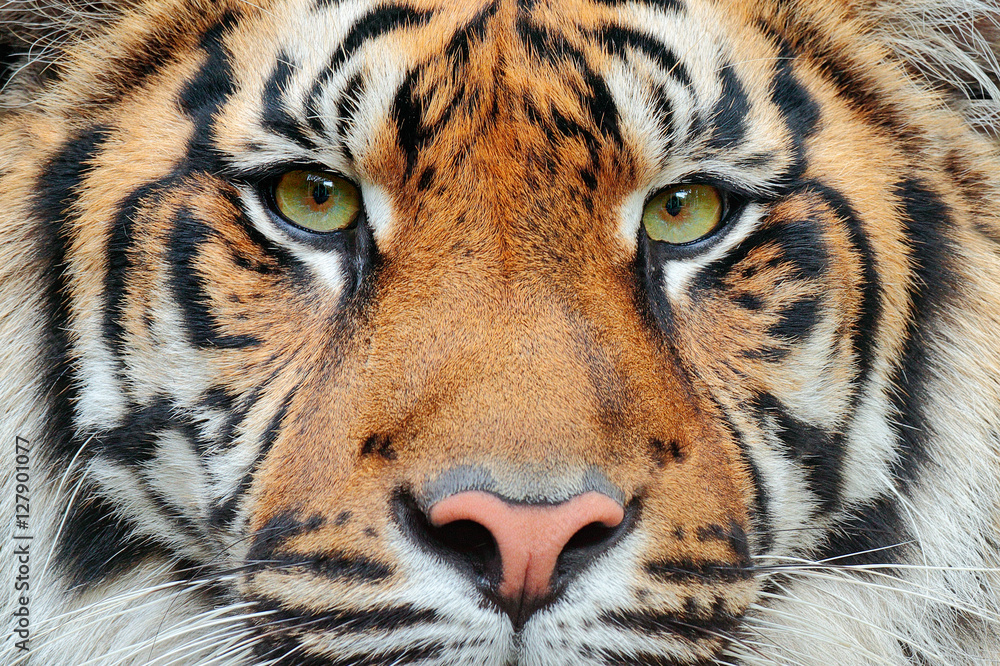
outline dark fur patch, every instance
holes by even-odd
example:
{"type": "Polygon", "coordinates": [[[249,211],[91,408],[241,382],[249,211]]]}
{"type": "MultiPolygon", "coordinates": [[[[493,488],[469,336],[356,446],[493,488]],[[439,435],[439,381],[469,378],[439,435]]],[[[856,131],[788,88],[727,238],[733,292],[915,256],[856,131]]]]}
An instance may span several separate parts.
{"type": "Polygon", "coordinates": [[[146,561],[155,556],[168,557],[166,550],[149,537],[135,537],[135,525],[129,520],[122,518],[114,505],[100,496],[92,486],[85,484],[81,487],[78,497],[87,499],[72,504],[66,511],[66,518],[59,540],[57,561],[72,586],[80,586],[81,591],[130,568],[139,562],[146,561]]]}
{"type": "Polygon", "coordinates": [[[38,251],[33,260],[43,267],[42,276],[47,322],[40,345],[47,351],[46,362],[48,369],[42,383],[48,390],[46,397],[49,403],[45,437],[48,444],[42,455],[62,465],[67,464],[83,443],[72,438],[77,389],[75,368],[69,359],[70,344],[67,333],[71,328],[71,290],[66,271],[66,250],[70,241],[68,227],[74,217],[71,206],[84,180],[94,167],[94,162],[110,135],[108,128],[97,126],[70,138],[49,160],[39,177],[36,187],[38,194],[33,204],[33,211],[38,220],[38,251]]]}
{"type": "Polygon", "coordinates": [[[799,464],[805,468],[808,487],[820,500],[821,511],[828,512],[838,507],[842,482],[842,469],[845,452],[843,438],[840,434],[824,430],[801,421],[790,414],[785,406],[770,394],[764,393],[757,396],[754,406],[761,418],[773,420],[778,437],[799,464]]]}
{"type": "Polygon", "coordinates": [[[955,250],[948,234],[952,225],[950,211],[939,196],[918,181],[909,180],[899,184],[897,192],[905,211],[904,232],[912,253],[910,258],[913,274],[908,290],[910,313],[904,350],[892,379],[893,391],[891,399],[899,423],[897,440],[900,456],[894,467],[895,476],[907,484],[916,481],[919,467],[926,457],[933,434],[930,422],[924,412],[928,397],[927,385],[931,372],[933,350],[928,345],[928,335],[936,315],[959,286],[952,266],[955,250]]]}

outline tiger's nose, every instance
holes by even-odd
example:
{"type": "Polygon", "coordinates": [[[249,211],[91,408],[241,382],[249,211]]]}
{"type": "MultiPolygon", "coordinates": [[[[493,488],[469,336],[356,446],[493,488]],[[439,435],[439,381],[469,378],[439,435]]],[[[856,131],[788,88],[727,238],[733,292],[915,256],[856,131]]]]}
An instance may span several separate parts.
{"type": "MultiPolygon", "coordinates": [[[[587,492],[558,504],[520,504],[508,502],[492,494],[481,491],[464,491],[440,500],[431,507],[428,517],[434,528],[444,528],[468,522],[485,529],[493,539],[501,561],[502,577],[498,592],[501,597],[517,604],[527,600],[542,598],[547,594],[561,556],[575,550],[592,552],[624,519],[624,510],[614,499],[595,491],[587,492]]],[[[468,544],[456,543],[455,550],[464,550],[468,544]]],[[[461,534],[474,534],[475,530],[455,530],[461,534]]]]}

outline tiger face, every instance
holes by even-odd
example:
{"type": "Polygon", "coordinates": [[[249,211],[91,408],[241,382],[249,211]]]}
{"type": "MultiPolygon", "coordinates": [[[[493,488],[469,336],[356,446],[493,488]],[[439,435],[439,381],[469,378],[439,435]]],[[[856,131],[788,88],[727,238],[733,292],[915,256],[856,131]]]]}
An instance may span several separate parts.
{"type": "Polygon", "coordinates": [[[6,663],[338,665],[357,664],[986,664],[1000,655],[997,528],[1000,523],[1000,346],[1000,159],[983,132],[996,109],[995,6],[970,4],[963,30],[919,33],[916,18],[951,9],[941,3],[739,2],[724,0],[269,1],[264,4],[154,0],[120,5],[0,8],[12,38],[51,42],[51,57],[15,61],[0,120],[3,358],[4,444],[33,443],[35,565],[30,642],[4,644],[6,663]],[[972,79],[978,102],[955,101],[972,79]]]}

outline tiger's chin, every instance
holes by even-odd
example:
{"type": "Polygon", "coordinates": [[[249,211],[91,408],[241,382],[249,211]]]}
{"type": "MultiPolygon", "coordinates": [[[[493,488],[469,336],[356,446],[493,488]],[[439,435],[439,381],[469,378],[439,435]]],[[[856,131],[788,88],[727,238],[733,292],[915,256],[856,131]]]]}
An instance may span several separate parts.
{"type": "Polygon", "coordinates": [[[313,622],[268,629],[270,621],[262,620],[253,654],[265,663],[323,665],[350,663],[351,654],[360,663],[392,664],[425,661],[460,666],[566,666],[590,664],[703,664],[721,656],[739,619],[730,616],[711,618],[691,616],[687,621],[679,620],[673,612],[658,613],[653,610],[610,613],[620,624],[611,631],[601,629],[584,609],[555,605],[534,614],[517,629],[505,613],[463,613],[464,622],[432,629],[405,627],[381,633],[370,646],[356,636],[346,637],[336,631],[321,634],[313,622]]]}

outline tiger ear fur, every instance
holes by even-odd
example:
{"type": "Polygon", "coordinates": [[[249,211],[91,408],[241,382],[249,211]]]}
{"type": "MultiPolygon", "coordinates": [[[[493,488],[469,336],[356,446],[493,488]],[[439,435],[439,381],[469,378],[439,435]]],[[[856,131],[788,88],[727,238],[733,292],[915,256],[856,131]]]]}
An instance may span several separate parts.
{"type": "Polygon", "coordinates": [[[0,43],[12,47],[20,46],[30,49],[39,49],[59,48],[85,35],[117,18],[127,6],[125,2],[114,0],[58,0],[51,2],[43,0],[0,0],[0,43]]]}
{"type": "Polygon", "coordinates": [[[126,0],[0,0],[0,107],[15,105],[17,101],[25,101],[58,64],[65,49],[118,18],[131,3],[126,0]]]}
{"type": "Polygon", "coordinates": [[[850,5],[870,27],[874,35],[891,49],[915,76],[943,95],[949,105],[963,115],[972,127],[1000,141],[1000,5],[994,0],[856,0],[850,5]]]}

